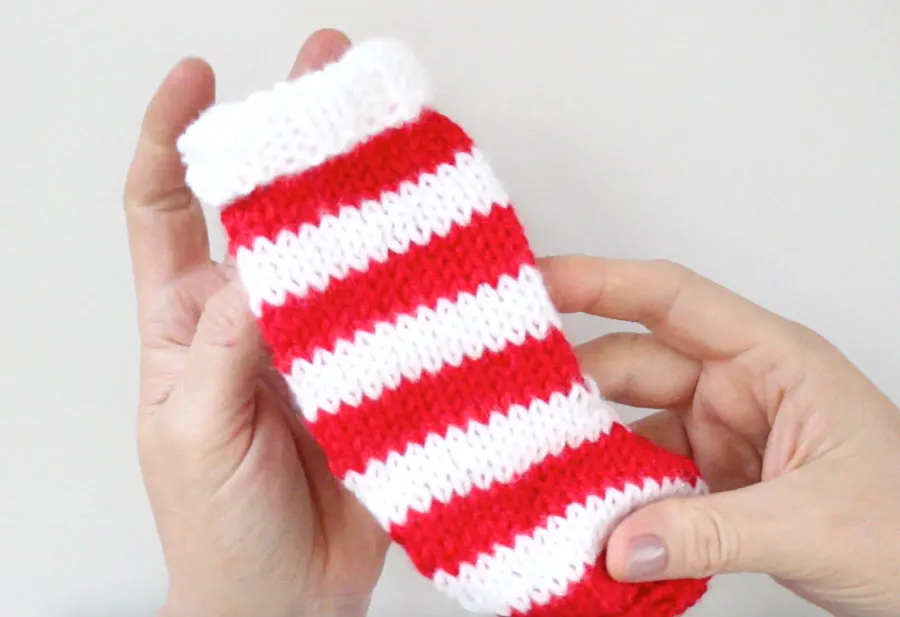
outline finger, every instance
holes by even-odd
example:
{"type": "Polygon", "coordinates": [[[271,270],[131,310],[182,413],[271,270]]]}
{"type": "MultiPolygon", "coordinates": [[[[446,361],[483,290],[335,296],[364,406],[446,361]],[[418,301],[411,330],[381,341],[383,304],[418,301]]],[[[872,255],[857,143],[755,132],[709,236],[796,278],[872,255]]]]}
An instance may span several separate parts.
{"type": "MultiPolygon", "coordinates": [[[[308,72],[321,69],[327,64],[340,58],[351,45],[350,39],[341,31],[332,29],[322,29],[313,33],[304,43],[296,56],[288,77],[290,79],[297,78],[308,72]]],[[[234,256],[227,252],[223,259],[223,265],[227,268],[229,275],[233,276],[234,264],[234,256]]]]}
{"type": "Polygon", "coordinates": [[[211,68],[201,60],[187,59],[175,66],[162,83],[146,110],[138,142],[125,185],[124,200],[134,275],[139,301],[146,304],[152,295],[183,274],[209,259],[209,248],[206,225],[202,211],[185,184],[184,171],[175,143],[179,135],[198,114],[214,100],[215,82],[211,68]]]}
{"type": "Polygon", "coordinates": [[[189,402],[175,405],[182,417],[177,419],[179,426],[186,427],[205,440],[231,436],[253,421],[254,403],[258,380],[266,360],[265,347],[254,317],[249,310],[246,295],[238,281],[229,283],[207,301],[189,350],[183,379],[172,396],[173,401],[190,396],[189,402]]]}
{"type": "MultiPolygon", "coordinates": [[[[312,71],[321,69],[327,64],[340,58],[351,45],[349,38],[339,30],[329,29],[320,29],[308,37],[298,52],[288,76],[289,79],[295,78],[312,71]]],[[[233,267],[234,263],[233,255],[227,253],[222,262],[229,267],[233,267]]]]}
{"type": "MultiPolygon", "coordinates": [[[[190,404],[176,407],[189,410],[190,416],[177,419],[178,425],[208,443],[215,442],[216,436],[226,437],[234,434],[253,421],[254,403],[259,378],[267,358],[265,346],[254,318],[248,309],[248,302],[239,279],[235,274],[234,258],[229,255],[224,259],[230,283],[210,299],[204,308],[191,346],[183,380],[173,397],[191,395],[190,404]]],[[[324,30],[311,35],[299,53],[291,74],[295,75],[320,67],[329,61],[338,58],[350,42],[338,31],[324,30]]]]}
{"type": "Polygon", "coordinates": [[[238,278],[237,264],[232,253],[227,252],[221,264],[226,277],[230,280],[233,280],[238,278]]]}
{"type": "Polygon", "coordinates": [[[662,343],[652,335],[622,332],[607,335],[578,346],[576,352],[583,370],[594,379],[603,395],[612,401],[629,406],[661,409],[683,406],[692,399],[702,365],[697,361],[689,358],[662,343]]]}
{"type": "Polygon", "coordinates": [[[692,357],[700,358],[733,357],[754,348],[769,337],[783,335],[787,321],[679,265],[663,261],[643,261],[617,260],[571,255],[542,259],[540,264],[555,304],[562,313],[583,312],[619,320],[640,323],[649,329],[663,342],[692,357]]]}
{"type": "Polygon", "coordinates": [[[676,455],[693,458],[693,449],[682,417],[678,412],[670,410],[665,410],[652,414],[630,424],[629,428],[635,433],[651,441],[660,447],[676,455]]]}
{"type": "Polygon", "coordinates": [[[802,567],[804,560],[816,558],[809,550],[817,544],[810,524],[804,523],[805,495],[784,478],[729,492],[717,493],[701,497],[663,500],[640,509],[624,520],[613,532],[608,543],[607,566],[611,576],[618,580],[631,582],[669,579],[700,578],[731,572],[755,572],[788,577],[802,567]]]}
{"type": "Polygon", "coordinates": [[[319,70],[329,63],[339,59],[351,45],[351,41],[342,31],[327,28],[318,30],[309,36],[301,48],[296,58],[288,78],[295,78],[311,71],[319,70]]]}
{"type": "Polygon", "coordinates": [[[717,492],[742,488],[760,480],[761,457],[758,450],[727,427],[715,422],[691,422],[692,416],[678,409],[656,412],[628,425],[631,430],[671,453],[693,459],[701,475],[712,490],[717,492]]]}

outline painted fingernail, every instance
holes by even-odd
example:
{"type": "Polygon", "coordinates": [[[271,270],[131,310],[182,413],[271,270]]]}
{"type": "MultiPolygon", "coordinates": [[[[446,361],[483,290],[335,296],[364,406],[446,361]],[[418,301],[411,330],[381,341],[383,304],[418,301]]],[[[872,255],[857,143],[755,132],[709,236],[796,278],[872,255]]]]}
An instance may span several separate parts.
{"type": "Polygon", "coordinates": [[[635,537],[629,544],[627,567],[627,575],[630,581],[638,581],[652,579],[662,574],[667,566],[667,551],[665,546],[659,538],[650,535],[635,537]]]}

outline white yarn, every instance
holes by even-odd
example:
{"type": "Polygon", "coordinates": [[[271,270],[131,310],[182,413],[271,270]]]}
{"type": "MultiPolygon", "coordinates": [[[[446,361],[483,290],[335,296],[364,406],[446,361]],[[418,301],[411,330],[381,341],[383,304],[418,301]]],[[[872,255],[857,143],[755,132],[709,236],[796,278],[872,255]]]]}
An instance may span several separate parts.
{"type": "Polygon", "coordinates": [[[421,305],[414,313],[401,315],[390,323],[382,322],[375,325],[374,332],[358,331],[352,341],[339,340],[333,350],[318,349],[310,360],[296,359],[287,380],[299,406],[308,420],[313,423],[319,413],[336,413],[342,404],[359,405],[365,397],[375,400],[386,390],[394,390],[404,379],[416,380],[425,372],[436,373],[446,365],[459,366],[465,358],[477,359],[489,351],[500,351],[508,346],[522,344],[528,335],[541,341],[562,324],[537,268],[523,265],[516,278],[503,275],[495,288],[484,283],[475,294],[461,293],[455,300],[440,299],[434,308],[421,305]]]}
{"type": "Polygon", "coordinates": [[[426,246],[435,236],[444,237],[456,226],[467,226],[475,213],[487,214],[495,207],[508,207],[509,200],[482,153],[477,148],[469,152],[456,153],[454,164],[443,164],[433,173],[423,173],[413,182],[403,183],[397,191],[383,193],[377,201],[368,200],[360,204],[348,204],[335,215],[328,215],[316,224],[305,224],[297,232],[281,231],[274,242],[264,237],[256,237],[252,248],[242,247],[237,251],[236,260],[242,282],[248,294],[252,312],[259,316],[263,304],[282,306],[289,295],[303,297],[312,289],[323,291],[333,280],[345,279],[352,271],[363,272],[373,263],[385,263],[391,254],[405,254],[413,245],[426,246]]]}
{"type": "MultiPolygon", "coordinates": [[[[396,41],[382,39],[362,43],[322,70],[252,95],[242,102],[220,104],[206,111],[177,141],[191,188],[204,205],[220,209],[283,176],[297,175],[353,148],[373,136],[416,119],[432,99],[425,71],[408,48],[396,41]]],[[[484,283],[473,293],[462,293],[398,316],[313,353],[311,359],[295,359],[286,378],[300,408],[310,422],[338,412],[343,403],[356,406],[410,380],[524,343],[529,336],[542,341],[562,325],[537,268],[524,265],[514,276],[503,276],[495,287],[484,283]]],[[[509,200],[481,152],[457,152],[454,162],[363,204],[349,204],[318,222],[280,233],[275,240],[256,238],[251,247],[238,249],[237,266],[258,317],[264,304],[281,307],[289,295],[302,296],[397,255],[470,224],[473,214],[509,206],[509,200]]],[[[589,379],[543,399],[494,411],[485,424],[469,420],[464,426],[452,426],[366,464],[364,472],[348,472],[342,480],[385,529],[406,523],[411,511],[426,512],[437,503],[444,503],[499,484],[509,484],[549,456],[603,439],[620,420],[589,379]]],[[[633,510],[659,499],[708,493],[704,484],[669,478],[659,481],[650,479],[567,505],[564,516],[550,516],[536,529],[516,537],[510,546],[495,545],[461,567],[456,577],[439,570],[433,577],[437,587],[471,611],[504,616],[548,603],[567,592],[595,564],[613,527],[633,510]]]]}
{"type": "Polygon", "coordinates": [[[409,511],[428,512],[433,501],[447,503],[455,496],[465,497],[475,488],[486,489],[495,484],[506,484],[550,455],[558,455],[567,446],[574,449],[586,442],[594,442],[607,433],[618,419],[613,409],[602,400],[594,384],[588,380],[585,385],[576,384],[567,392],[556,392],[546,401],[535,399],[528,406],[516,405],[494,411],[486,424],[470,421],[464,426],[449,428],[444,435],[430,434],[423,444],[410,444],[404,452],[392,452],[382,460],[371,460],[364,473],[350,472],[343,479],[345,484],[370,510],[381,525],[387,529],[390,524],[405,524],[409,511]]]}
{"type": "Polygon", "coordinates": [[[574,503],[567,507],[565,517],[551,516],[546,524],[527,535],[518,536],[512,547],[497,546],[491,554],[480,554],[475,563],[463,564],[457,577],[439,570],[433,578],[437,587],[446,594],[458,600],[464,608],[479,613],[507,616],[514,611],[524,612],[535,606],[545,605],[555,597],[565,596],[570,584],[581,580],[587,567],[596,563],[608,536],[616,525],[630,513],[643,506],[663,498],[686,497],[709,492],[702,482],[692,485],[680,479],[667,478],[659,482],[649,478],[641,485],[627,484],[622,492],[611,488],[603,496],[591,495],[584,504],[574,503]]]}
{"type": "Polygon", "coordinates": [[[205,111],[179,138],[177,146],[187,170],[187,182],[201,203],[212,208],[221,208],[279,177],[300,173],[334,156],[348,151],[367,138],[415,119],[432,98],[427,74],[410,49],[398,41],[377,38],[354,46],[339,60],[318,71],[253,94],[243,101],[219,104],[205,111]]]}

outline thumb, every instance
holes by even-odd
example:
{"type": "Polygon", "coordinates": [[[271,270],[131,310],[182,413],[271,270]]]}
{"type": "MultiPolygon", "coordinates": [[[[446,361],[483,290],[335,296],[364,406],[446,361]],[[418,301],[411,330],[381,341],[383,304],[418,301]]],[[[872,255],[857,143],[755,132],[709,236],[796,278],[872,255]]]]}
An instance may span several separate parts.
{"type": "Polygon", "coordinates": [[[630,515],[611,534],[607,548],[607,568],[613,579],[629,582],[692,578],[698,579],[729,572],[755,572],[787,577],[809,559],[809,549],[816,545],[807,538],[810,532],[803,523],[803,509],[796,490],[781,478],[737,490],[698,497],[663,500],[649,505],[630,515]]]}
{"type": "Polygon", "coordinates": [[[237,432],[242,424],[252,422],[254,396],[262,363],[266,358],[265,348],[255,319],[248,307],[248,301],[239,281],[234,280],[211,297],[204,306],[188,355],[183,378],[174,394],[186,404],[179,406],[177,422],[203,441],[216,438],[216,434],[226,437],[237,432]]]}

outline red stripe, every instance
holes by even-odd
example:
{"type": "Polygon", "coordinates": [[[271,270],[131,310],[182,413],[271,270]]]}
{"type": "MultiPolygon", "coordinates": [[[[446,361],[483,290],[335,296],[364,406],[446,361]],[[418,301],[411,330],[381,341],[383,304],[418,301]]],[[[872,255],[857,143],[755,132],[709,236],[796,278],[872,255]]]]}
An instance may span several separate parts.
{"type": "Polygon", "coordinates": [[[681,615],[697,603],[707,590],[709,579],[696,580],[690,579],[640,583],[623,583],[615,581],[610,577],[605,567],[605,554],[602,554],[596,565],[588,567],[583,578],[570,586],[565,596],[553,598],[547,605],[535,607],[525,613],[514,611],[511,617],[672,617],[681,615]]]}
{"type": "Polygon", "coordinates": [[[410,444],[423,444],[429,434],[444,435],[450,426],[464,428],[471,422],[486,423],[492,412],[505,410],[514,405],[527,405],[535,399],[547,400],[553,392],[567,392],[582,379],[575,356],[561,331],[555,329],[545,340],[529,339],[521,345],[509,347],[498,353],[488,353],[476,360],[467,359],[458,367],[448,365],[436,374],[425,373],[417,382],[404,381],[397,390],[387,391],[376,401],[367,399],[358,407],[342,406],[336,414],[320,414],[310,428],[327,455],[333,473],[341,479],[350,471],[364,472],[370,460],[384,461],[391,451],[403,453],[410,444]]]}
{"type": "Polygon", "coordinates": [[[423,172],[433,172],[441,163],[453,163],[456,153],[472,150],[473,142],[461,128],[447,117],[433,110],[426,110],[414,122],[380,133],[347,153],[339,155],[297,175],[282,177],[267,185],[258,188],[222,211],[221,218],[228,235],[232,255],[241,246],[251,246],[255,238],[262,236],[274,241],[281,230],[288,229],[295,233],[304,223],[317,224],[325,214],[334,214],[343,206],[358,206],[364,200],[377,200],[383,192],[396,190],[402,182],[415,180],[423,172]]]}
{"type": "Polygon", "coordinates": [[[295,359],[311,359],[316,350],[322,348],[331,350],[339,339],[352,340],[357,331],[372,332],[378,322],[395,322],[398,315],[411,314],[420,306],[435,308],[439,299],[456,300],[461,293],[474,294],[481,284],[496,287],[502,275],[517,277],[523,265],[534,265],[534,259],[523,230],[512,208],[495,206],[487,215],[476,214],[466,227],[455,226],[445,237],[435,237],[425,246],[413,245],[407,253],[391,255],[384,263],[373,262],[366,272],[354,271],[343,280],[333,279],[324,291],[313,290],[304,297],[290,295],[282,306],[264,305],[259,322],[266,339],[272,349],[275,367],[288,374],[295,359]]]}
{"type": "Polygon", "coordinates": [[[614,424],[612,431],[598,440],[544,459],[510,484],[495,484],[487,489],[477,489],[464,498],[454,499],[445,504],[435,501],[427,513],[410,512],[406,524],[391,529],[392,538],[405,547],[413,562],[422,573],[430,578],[439,568],[456,577],[462,563],[474,563],[480,553],[492,553],[496,544],[512,547],[516,535],[532,533],[535,528],[544,525],[549,516],[564,516],[566,508],[573,503],[585,503],[590,495],[603,497],[610,488],[622,489],[626,483],[641,485],[648,478],[676,477],[694,483],[698,476],[692,460],[666,452],[649,441],[632,433],[620,424],[614,424]]]}

